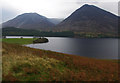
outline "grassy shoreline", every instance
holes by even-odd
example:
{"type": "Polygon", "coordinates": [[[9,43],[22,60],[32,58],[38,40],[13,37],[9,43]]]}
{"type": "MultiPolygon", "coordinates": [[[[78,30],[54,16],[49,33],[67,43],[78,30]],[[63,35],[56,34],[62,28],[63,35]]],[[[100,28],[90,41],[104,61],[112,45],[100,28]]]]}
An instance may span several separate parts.
{"type": "Polygon", "coordinates": [[[118,63],[116,62],[109,61],[89,58],[78,56],[60,53],[49,51],[31,48],[23,46],[17,44],[3,43],[3,51],[2,49],[3,56],[2,54],[3,60],[3,81],[118,81],[118,63]]]}
{"type": "MultiPolygon", "coordinates": [[[[19,45],[24,45],[24,44],[33,44],[33,41],[34,39],[33,38],[4,38],[4,39],[2,39],[2,41],[7,43],[11,43],[11,44],[19,44],[19,45]]],[[[92,38],[92,39],[96,39],[96,38],[92,38]]],[[[84,39],[84,38],[83,38],[84,39]]],[[[87,38],[88,39],[88,38],[87,38]]],[[[91,38],[90,38],[91,39],[91,38]]],[[[98,38],[97,38],[98,39],[98,38]]],[[[102,39],[103,39],[103,38],[102,39]]]]}
{"type": "Polygon", "coordinates": [[[14,44],[24,45],[25,44],[32,44],[34,39],[32,38],[5,38],[1,40],[4,42],[14,44]]]}

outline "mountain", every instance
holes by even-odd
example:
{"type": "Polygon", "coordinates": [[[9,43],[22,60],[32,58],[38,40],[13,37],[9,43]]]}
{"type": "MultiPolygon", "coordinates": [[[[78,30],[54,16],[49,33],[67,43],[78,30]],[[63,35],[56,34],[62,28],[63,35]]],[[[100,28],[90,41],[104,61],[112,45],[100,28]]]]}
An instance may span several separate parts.
{"type": "Polygon", "coordinates": [[[93,5],[91,5],[85,4],[74,12],[68,17],[59,24],[57,26],[55,29],[55,30],[64,31],[73,31],[78,34],[83,33],[98,34],[98,33],[101,34],[115,34],[113,35],[117,34],[118,28],[118,16],[115,15],[111,13],[100,8],[93,5]]]}
{"type": "Polygon", "coordinates": [[[56,25],[60,23],[60,22],[64,20],[63,18],[49,18],[49,21],[55,24],[56,25]]]}
{"type": "Polygon", "coordinates": [[[13,19],[6,22],[2,24],[4,28],[5,27],[14,27],[26,29],[31,29],[42,30],[46,30],[46,29],[54,26],[54,24],[53,23],[49,21],[49,19],[36,13],[25,13],[21,15],[20,15],[13,19]]]}

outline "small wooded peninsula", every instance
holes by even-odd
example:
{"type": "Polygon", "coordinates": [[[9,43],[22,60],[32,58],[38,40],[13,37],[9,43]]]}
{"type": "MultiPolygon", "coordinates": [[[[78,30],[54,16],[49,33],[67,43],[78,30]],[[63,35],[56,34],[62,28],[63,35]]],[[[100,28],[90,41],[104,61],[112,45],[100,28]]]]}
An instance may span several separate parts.
{"type": "Polygon", "coordinates": [[[44,38],[41,37],[39,38],[38,38],[34,40],[33,39],[33,44],[36,43],[46,43],[50,41],[48,39],[43,37],[44,38]]]}

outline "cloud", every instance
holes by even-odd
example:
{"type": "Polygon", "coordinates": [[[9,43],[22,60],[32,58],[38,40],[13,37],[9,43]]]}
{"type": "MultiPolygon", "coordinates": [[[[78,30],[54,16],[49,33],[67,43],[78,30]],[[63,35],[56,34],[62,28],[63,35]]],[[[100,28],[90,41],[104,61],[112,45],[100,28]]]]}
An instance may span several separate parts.
{"type": "Polygon", "coordinates": [[[78,5],[80,3],[93,3],[106,2],[119,2],[119,0],[77,0],[78,5]]]}
{"type": "MultiPolygon", "coordinates": [[[[3,22],[2,21],[2,8],[0,6],[0,24],[3,22]]],[[[0,25],[0,27],[1,28],[3,26],[0,25]]]]}
{"type": "Polygon", "coordinates": [[[120,0],[118,3],[118,14],[120,17],[120,0]]]}
{"type": "Polygon", "coordinates": [[[15,8],[14,8],[8,4],[4,5],[2,5],[1,10],[2,18],[2,22],[4,22],[9,20],[13,18],[19,14],[20,14],[20,11],[15,8]]]}
{"type": "Polygon", "coordinates": [[[76,3],[79,4],[89,4],[87,3],[91,4],[89,3],[93,4],[94,2],[94,4],[98,3],[98,0],[77,0],[76,3]]]}
{"type": "Polygon", "coordinates": [[[4,22],[16,16],[17,12],[11,9],[7,8],[2,8],[2,21],[4,22]]]}
{"type": "Polygon", "coordinates": [[[118,8],[117,3],[118,5],[117,1],[119,0],[113,0],[115,1],[111,0],[3,0],[2,4],[4,5],[2,12],[3,16],[3,21],[6,21],[12,18],[13,18],[19,14],[33,12],[35,12],[47,17],[52,18],[65,18],[67,17],[77,9],[81,7],[81,6],[85,4],[89,4],[94,5],[111,12],[117,15],[118,11],[118,8]]]}

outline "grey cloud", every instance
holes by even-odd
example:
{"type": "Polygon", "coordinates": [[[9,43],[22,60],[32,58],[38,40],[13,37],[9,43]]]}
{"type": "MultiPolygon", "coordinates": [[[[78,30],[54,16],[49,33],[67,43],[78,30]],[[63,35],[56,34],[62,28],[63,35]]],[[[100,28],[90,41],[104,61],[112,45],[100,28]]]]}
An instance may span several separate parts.
{"type": "Polygon", "coordinates": [[[118,3],[118,14],[120,17],[120,0],[118,3]]]}
{"type": "Polygon", "coordinates": [[[94,3],[95,4],[99,3],[98,0],[77,0],[76,3],[79,4],[83,4],[87,3],[92,4],[94,3]]]}
{"type": "MultiPolygon", "coordinates": [[[[106,10],[111,12],[115,14],[117,14],[118,10],[116,9],[118,9],[117,4],[119,3],[115,2],[101,2],[97,0],[68,0],[64,1],[66,0],[62,1],[64,0],[59,0],[59,3],[56,3],[55,2],[55,6],[56,7],[52,8],[52,12],[50,8],[48,13],[39,12],[39,14],[45,15],[47,17],[65,18],[67,17],[73,12],[77,9],[81,7],[81,6],[85,4],[89,4],[94,5],[106,10]],[[59,5],[57,6],[56,4],[57,4],[59,5]]],[[[8,8],[8,4],[7,7],[3,7],[2,11],[3,19],[2,19],[4,22],[15,17],[16,16],[24,12],[21,12],[16,9],[9,7],[8,8]]],[[[39,10],[35,12],[41,11],[39,10]]],[[[24,13],[26,13],[25,10],[24,13]]],[[[33,12],[32,10],[31,12],[33,12]]]]}
{"type": "Polygon", "coordinates": [[[13,18],[17,15],[18,15],[19,12],[13,9],[8,7],[6,8],[7,7],[2,7],[2,22],[4,22],[13,18]]]}

